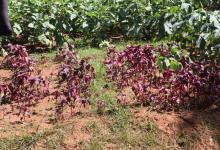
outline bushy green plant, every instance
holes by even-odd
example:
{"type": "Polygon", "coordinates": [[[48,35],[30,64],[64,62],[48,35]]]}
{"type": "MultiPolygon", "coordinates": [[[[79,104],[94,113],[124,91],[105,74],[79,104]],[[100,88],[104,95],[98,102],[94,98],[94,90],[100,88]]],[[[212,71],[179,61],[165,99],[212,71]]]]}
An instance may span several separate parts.
{"type": "Polygon", "coordinates": [[[219,9],[220,5],[218,1],[198,0],[114,0],[56,0],[52,2],[48,0],[15,0],[10,2],[10,17],[17,37],[10,39],[17,42],[46,45],[51,47],[54,46],[59,46],[69,39],[82,38],[84,42],[89,43],[94,46],[98,46],[103,40],[109,40],[113,37],[122,36],[125,38],[154,39],[161,39],[166,38],[181,43],[184,48],[190,49],[191,54],[194,53],[198,53],[199,57],[215,60],[219,59],[219,51],[217,50],[220,38],[220,13],[219,9]]]}

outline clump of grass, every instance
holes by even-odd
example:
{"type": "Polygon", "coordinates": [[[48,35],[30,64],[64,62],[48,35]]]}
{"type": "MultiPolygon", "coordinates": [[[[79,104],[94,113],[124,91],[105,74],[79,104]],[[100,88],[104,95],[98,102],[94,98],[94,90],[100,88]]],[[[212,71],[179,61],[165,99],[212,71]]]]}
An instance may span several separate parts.
{"type": "Polygon", "coordinates": [[[103,123],[99,124],[92,122],[86,126],[89,131],[93,133],[93,138],[87,141],[84,141],[84,145],[85,149],[91,149],[95,148],[99,149],[105,149],[108,145],[108,149],[110,145],[118,147],[120,149],[142,149],[140,148],[147,149],[157,147],[157,148],[161,148],[159,142],[160,142],[160,138],[159,136],[160,132],[156,125],[152,122],[147,122],[141,123],[136,124],[133,119],[133,116],[128,108],[124,107],[114,107],[114,109],[108,113],[104,114],[106,115],[101,116],[103,123]]]}
{"type": "Polygon", "coordinates": [[[0,150],[26,150],[42,148],[54,150],[55,149],[60,149],[61,147],[65,147],[64,140],[64,130],[61,128],[53,128],[53,129],[41,132],[38,132],[26,135],[20,136],[15,136],[13,137],[0,139],[0,150]]]}
{"type": "Polygon", "coordinates": [[[85,150],[104,150],[104,146],[102,142],[98,140],[92,140],[88,143],[86,143],[84,147],[85,147],[85,150]]]}
{"type": "Polygon", "coordinates": [[[36,134],[28,135],[21,136],[17,136],[10,138],[6,138],[0,139],[0,150],[18,150],[16,149],[23,150],[28,150],[34,148],[36,148],[38,142],[43,139],[45,138],[45,134],[43,133],[34,133],[36,134]]]}
{"type": "Polygon", "coordinates": [[[177,141],[180,146],[184,149],[191,149],[193,146],[193,144],[196,139],[196,135],[192,134],[188,134],[183,132],[179,135],[179,137],[177,141]]]}
{"type": "Polygon", "coordinates": [[[64,131],[60,130],[61,131],[56,132],[52,135],[47,137],[46,139],[45,137],[44,144],[46,149],[54,150],[55,149],[59,150],[60,149],[63,147],[65,147],[64,138],[65,138],[64,135],[64,131]]]}
{"type": "Polygon", "coordinates": [[[101,129],[100,128],[99,124],[97,122],[93,121],[90,122],[85,125],[86,126],[82,128],[89,132],[91,132],[97,134],[98,134],[101,129]]]}

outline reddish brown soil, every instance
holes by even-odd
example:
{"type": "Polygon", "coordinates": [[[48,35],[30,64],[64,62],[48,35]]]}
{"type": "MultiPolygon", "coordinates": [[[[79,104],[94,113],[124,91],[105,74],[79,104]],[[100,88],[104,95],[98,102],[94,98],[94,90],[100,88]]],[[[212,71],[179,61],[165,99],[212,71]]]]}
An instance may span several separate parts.
{"type": "Polygon", "coordinates": [[[220,113],[219,109],[200,112],[202,111],[197,111],[193,112],[191,111],[177,112],[179,113],[174,112],[166,113],[168,112],[163,113],[159,113],[154,111],[149,111],[143,108],[138,110],[136,109],[132,109],[132,113],[133,112],[135,117],[138,122],[142,122],[146,120],[146,119],[155,122],[159,129],[168,135],[172,138],[178,139],[182,132],[186,135],[189,135],[194,137],[195,139],[191,141],[194,145],[194,149],[216,150],[220,149],[220,144],[217,138],[219,138],[220,132],[220,113]]]}
{"type": "MultiPolygon", "coordinates": [[[[17,116],[16,112],[12,112],[9,105],[0,106],[0,138],[5,138],[17,135],[23,135],[35,132],[40,131],[51,129],[54,127],[54,102],[51,96],[49,96],[44,99],[35,107],[30,110],[35,114],[32,114],[31,118],[27,117],[22,121],[20,120],[20,116],[17,116]]],[[[97,120],[97,118],[91,117],[85,118],[78,116],[73,117],[69,115],[68,110],[64,115],[65,117],[64,124],[70,124],[74,122],[74,133],[68,134],[64,141],[68,145],[68,149],[81,149],[78,145],[79,142],[89,139],[92,136],[88,133],[81,131],[81,128],[88,122],[92,120],[97,120]]],[[[46,64],[41,64],[37,66],[36,73],[40,72],[42,76],[47,77],[50,81],[50,85],[49,89],[52,93],[56,89],[57,85],[56,80],[56,76],[59,64],[54,64],[48,63],[46,64]]],[[[0,82],[4,81],[11,77],[11,71],[0,69],[0,82]]],[[[80,112],[84,108],[80,107],[75,112],[80,112]]],[[[85,113],[91,110],[90,107],[83,112],[85,113]]]]}

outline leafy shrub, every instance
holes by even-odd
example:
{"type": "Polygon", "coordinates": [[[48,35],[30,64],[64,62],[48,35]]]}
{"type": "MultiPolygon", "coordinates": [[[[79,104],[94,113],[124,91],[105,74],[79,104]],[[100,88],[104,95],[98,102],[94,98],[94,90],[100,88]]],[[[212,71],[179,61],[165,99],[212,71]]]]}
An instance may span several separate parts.
{"type": "Polygon", "coordinates": [[[35,1],[19,0],[10,1],[10,17],[12,21],[17,38],[15,40],[28,43],[30,42],[34,44],[39,43],[50,46],[60,45],[69,38],[79,37],[83,36],[85,40],[91,39],[93,45],[99,44],[100,42],[113,36],[122,35],[127,38],[132,37],[132,38],[137,37],[137,38],[144,37],[148,39],[169,37],[173,40],[182,42],[188,46],[195,45],[201,48],[205,48],[208,46],[214,47],[218,44],[219,36],[219,11],[218,9],[220,6],[219,2],[214,1],[192,0],[181,1],[173,0],[162,1],[154,0],[149,1],[141,0],[120,0],[116,1],[110,0],[100,1],[86,0],[88,1],[77,0],[73,2],[69,0],[59,1],[57,0],[53,3],[47,1],[33,0],[35,1]]]}

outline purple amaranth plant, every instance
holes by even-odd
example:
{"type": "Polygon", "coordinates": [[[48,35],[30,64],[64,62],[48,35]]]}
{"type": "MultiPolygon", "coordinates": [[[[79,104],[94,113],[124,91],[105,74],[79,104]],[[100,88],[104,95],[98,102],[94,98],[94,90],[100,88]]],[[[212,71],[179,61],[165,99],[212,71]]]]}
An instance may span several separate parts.
{"type": "Polygon", "coordinates": [[[57,91],[54,92],[54,98],[56,101],[56,112],[57,116],[63,118],[62,114],[66,107],[71,109],[71,114],[73,114],[74,110],[77,106],[77,103],[79,103],[85,107],[89,102],[89,98],[90,94],[89,91],[89,87],[95,77],[95,72],[94,68],[90,65],[86,59],[79,60],[75,52],[69,51],[67,50],[69,49],[63,49],[65,50],[59,52],[58,56],[63,63],[60,67],[58,73],[58,81],[61,88],[61,90],[57,91]]]}
{"type": "Polygon", "coordinates": [[[126,50],[121,52],[117,52],[113,50],[109,53],[107,58],[105,62],[104,62],[107,68],[107,74],[108,78],[112,80],[116,83],[119,88],[122,88],[127,86],[136,79],[141,78],[146,75],[150,78],[154,77],[152,75],[156,68],[156,58],[155,51],[152,45],[147,45],[146,47],[142,48],[139,46],[128,46],[126,50]]]}
{"type": "Polygon", "coordinates": [[[119,52],[112,48],[108,53],[105,63],[107,70],[107,75],[108,79],[112,80],[120,91],[127,87],[131,87],[136,97],[137,101],[145,104],[149,102],[153,102],[154,103],[163,109],[168,109],[197,105],[207,105],[213,102],[220,94],[220,82],[219,69],[217,65],[209,63],[205,63],[204,61],[197,62],[184,58],[180,61],[182,68],[175,70],[168,69],[164,70],[160,73],[156,62],[157,58],[156,53],[158,52],[162,52],[163,56],[169,56],[170,54],[168,49],[163,50],[164,47],[159,47],[159,49],[154,48],[151,44],[144,47],[136,46],[128,46],[126,50],[119,52]]]}
{"type": "Polygon", "coordinates": [[[19,111],[18,115],[22,115],[21,119],[24,119],[28,112],[30,107],[34,106],[40,102],[43,98],[49,95],[49,83],[47,79],[46,78],[39,75],[37,76],[34,75],[34,64],[35,64],[33,60],[28,54],[25,47],[20,45],[9,45],[8,48],[8,55],[4,58],[3,62],[3,66],[8,68],[12,70],[13,74],[10,79],[9,82],[1,84],[0,88],[0,92],[3,97],[7,97],[11,102],[11,105],[13,109],[15,107],[19,109],[19,111]]]}
{"type": "Polygon", "coordinates": [[[6,99],[9,91],[7,83],[2,83],[4,84],[0,84],[0,105],[4,99],[6,99]]]}
{"type": "Polygon", "coordinates": [[[2,65],[4,68],[15,69],[19,69],[24,68],[32,70],[33,68],[34,62],[32,58],[30,58],[27,52],[25,47],[20,45],[11,45],[10,43],[7,47],[8,55],[5,56],[3,62],[2,61],[2,65]]]}

